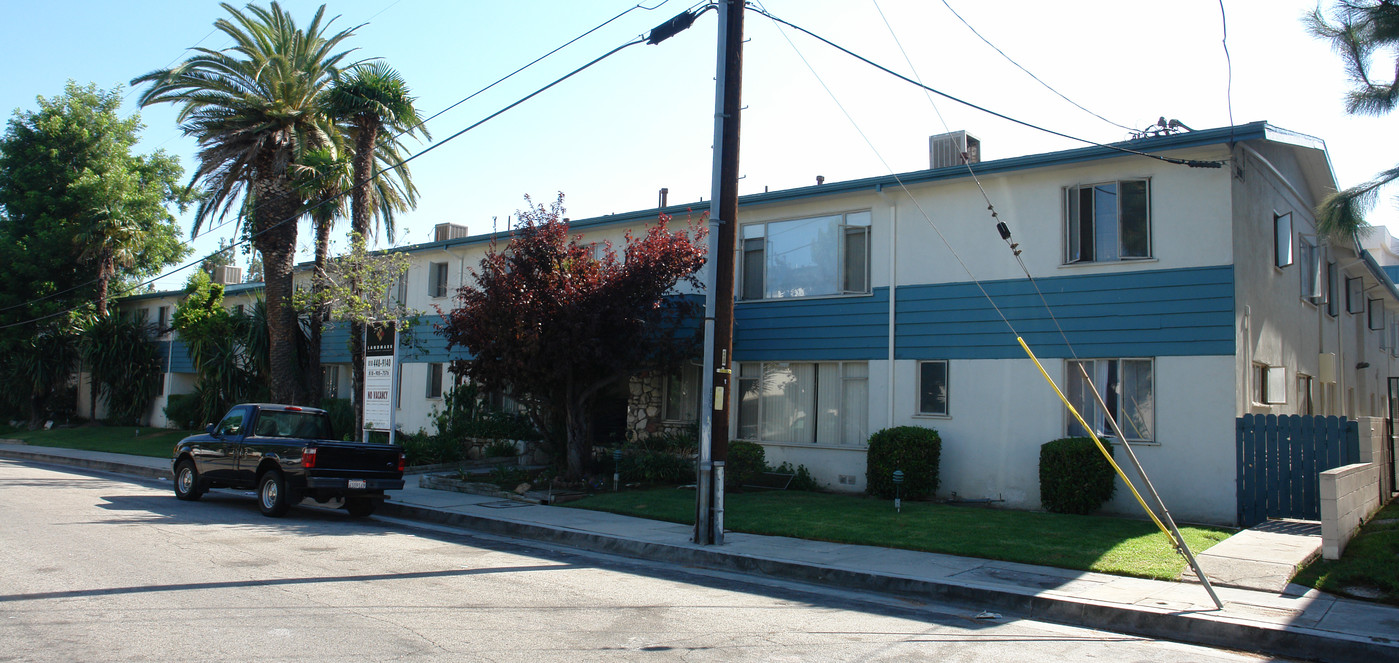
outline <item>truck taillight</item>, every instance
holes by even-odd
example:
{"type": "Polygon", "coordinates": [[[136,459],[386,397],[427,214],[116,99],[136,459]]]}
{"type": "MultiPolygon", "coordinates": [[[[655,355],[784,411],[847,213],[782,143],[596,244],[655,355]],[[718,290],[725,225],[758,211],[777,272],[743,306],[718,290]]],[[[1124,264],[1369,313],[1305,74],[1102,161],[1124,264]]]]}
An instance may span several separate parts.
{"type": "Polygon", "coordinates": [[[402,452],[400,452],[398,461],[397,470],[401,472],[405,471],[406,467],[406,455],[402,452]]]}
{"type": "Polygon", "coordinates": [[[303,468],[314,468],[316,465],[316,457],[317,449],[314,447],[304,449],[302,457],[302,463],[303,468]]]}

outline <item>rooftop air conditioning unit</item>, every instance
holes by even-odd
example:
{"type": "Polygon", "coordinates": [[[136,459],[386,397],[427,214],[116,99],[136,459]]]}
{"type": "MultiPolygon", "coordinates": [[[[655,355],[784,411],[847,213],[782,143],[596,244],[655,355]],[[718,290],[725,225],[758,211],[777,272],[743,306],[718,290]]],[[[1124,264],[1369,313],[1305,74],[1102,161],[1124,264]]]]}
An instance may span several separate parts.
{"type": "Polygon", "coordinates": [[[935,169],[980,162],[980,140],[960,130],[949,133],[931,136],[929,140],[930,160],[930,168],[935,169]]]}
{"type": "Polygon", "coordinates": [[[218,266],[213,269],[209,277],[213,283],[224,285],[230,285],[237,284],[242,282],[242,268],[231,266],[218,266]]]}
{"type": "Polygon", "coordinates": [[[438,242],[442,242],[454,239],[464,238],[468,236],[468,226],[449,223],[438,223],[434,229],[434,241],[438,242]]]}

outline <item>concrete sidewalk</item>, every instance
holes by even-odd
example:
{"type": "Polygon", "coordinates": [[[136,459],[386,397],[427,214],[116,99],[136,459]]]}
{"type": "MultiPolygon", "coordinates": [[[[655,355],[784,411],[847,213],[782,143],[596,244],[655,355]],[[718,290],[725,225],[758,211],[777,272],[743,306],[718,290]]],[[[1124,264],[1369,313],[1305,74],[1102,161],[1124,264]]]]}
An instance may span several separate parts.
{"type": "MultiPolygon", "coordinates": [[[[1325,661],[1365,661],[1399,660],[1399,609],[1345,599],[1292,585],[1281,591],[1217,587],[1225,608],[1217,611],[1202,587],[1192,583],[1156,581],[930,553],[727,532],[723,546],[698,546],[690,542],[691,527],[580,509],[522,504],[498,498],[410,487],[393,493],[379,514],[690,566],[750,573],[956,604],[973,611],[992,610],[1019,617],[1198,644],[1325,661]]],[[[0,457],[169,480],[169,460],[0,443],[0,457]]],[[[1246,550],[1234,549],[1230,557],[1248,556],[1246,550]]]]}

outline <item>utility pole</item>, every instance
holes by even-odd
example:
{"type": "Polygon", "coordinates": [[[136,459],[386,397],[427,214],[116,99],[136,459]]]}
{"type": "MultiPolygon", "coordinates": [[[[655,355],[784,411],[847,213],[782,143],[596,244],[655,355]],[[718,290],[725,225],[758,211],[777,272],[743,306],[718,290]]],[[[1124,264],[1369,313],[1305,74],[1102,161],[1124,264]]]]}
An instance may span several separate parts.
{"type": "Polygon", "coordinates": [[[723,524],[724,464],[727,456],[730,418],[735,245],[737,235],[738,181],[744,0],[718,0],[718,45],[711,199],[708,248],[708,267],[705,278],[706,291],[704,360],[706,368],[702,397],[695,542],[702,545],[723,543],[723,524]]]}

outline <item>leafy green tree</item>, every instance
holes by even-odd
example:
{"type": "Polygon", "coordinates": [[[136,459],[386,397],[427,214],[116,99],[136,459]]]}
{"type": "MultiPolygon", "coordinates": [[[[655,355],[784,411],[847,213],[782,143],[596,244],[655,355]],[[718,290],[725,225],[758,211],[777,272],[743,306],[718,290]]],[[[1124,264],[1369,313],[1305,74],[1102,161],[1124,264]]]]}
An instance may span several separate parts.
{"type": "MultiPolygon", "coordinates": [[[[189,252],[178,240],[178,230],[168,206],[186,204],[187,194],[177,183],[183,172],[174,158],[160,151],[145,156],[130,153],[142,127],[138,116],[120,117],[121,94],[69,82],[61,96],[37,99],[38,110],[16,112],[0,142],[0,354],[36,369],[64,370],[62,360],[76,354],[77,327],[88,312],[106,316],[109,299],[124,294],[134,282],[178,261],[189,252]],[[55,353],[18,360],[28,352],[55,353]]],[[[45,416],[33,406],[52,407],[53,389],[68,389],[67,376],[41,376],[29,369],[27,379],[38,380],[15,390],[27,392],[23,399],[10,398],[11,408],[25,400],[32,420],[45,416]]]]}
{"type": "MultiPolygon", "coordinates": [[[[349,124],[349,134],[354,138],[353,179],[351,186],[351,236],[368,237],[371,216],[378,216],[389,239],[393,237],[393,211],[415,206],[416,193],[405,165],[384,173],[377,168],[380,156],[395,144],[396,136],[421,134],[430,137],[414,104],[406,82],[396,70],[379,61],[358,65],[339,75],[325,97],[324,106],[329,115],[349,124]],[[396,189],[390,187],[385,196],[384,185],[401,182],[402,186],[396,189]],[[394,135],[382,140],[387,132],[394,135]]],[[[354,398],[357,427],[362,427],[363,407],[360,396],[364,382],[364,322],[357,320],[351,324],[350,339],[354,398]]],[[[353,271],[349,285],[356,296],[363,295],[363,285],[354,280],[353,271]]]]}
{"type": "Polygon", "coordinates": [[[140,97],[141,104],[170,103],[178,105],[182,131],[199,140],[198,164],[192,182],[200,185],[204,196],[197,210],[194,231],[205,221],[226,215],[241,199],[242,223],[249,227],[264,266],[272,398],[280,402],[305,403],[307,398],[297,359],[298,318],[291,301],[297,226],[304,202],[291,168],[302,152],[329,145],[336,128],[321,109],[320,100],[349,51],[337,51],[356,28],[331,33],[323,4],[304,28],[298,27],[291,14],[274,2],[267,8],[251,4],[243,11],[223,2],[229,17],[217,20],[214,27],[235,43],[225,50],[194,48],[196,54],[172,68],[155,71],[134,79],[132,84],[150,84],[140,97]]]}
{"type": "Polygon", "coordinates": [[[177,223],[168,208],[171,203],[182,207],[189,199],[177,183],[183,172],[175,158],[161,151],[145,156],[130,153],[142,127],[138,116],[120,117],[120,92],[99,90],[93,85],[81,86],[70,81],[61,95],[50,99],[38,97],[38,111],[18,111],[0,141],[0,310],[0,322],[11,323],[52,314],[90,300],[99,314],[105,315],[112,279],[137,279],[156,274],[163,267],[177,262],[189,252],[179,241],[177,223]]]}
{"type": "MultiPolygon", "coordinates": [[[[1387,81],[1376,80],[1371,60],[1378,51],[1392,52],[1399,47],[1399,4],[1389,0],[1337,0],[1329,20],[1320,6],[1304,16],[1304,23],[1314,36],[1328,40],[1341,57],[1353,86],[1346,98],[1347,113],[1378,116],[1388,114],[1399,101],[1399,79],[1387,81]]],[[[1370,227],[1362,216],[1374,206],[1381,189],[1399,178],[1399,165],[1380,173],[1372,180],[1330,195],[1322,201],[1317,210],[1319,231],[1331,237],[1358,241],[1370,227]]],[[[1399,58],[1395,58],[1390,70],[1399,67],[1399,58]]]]}

